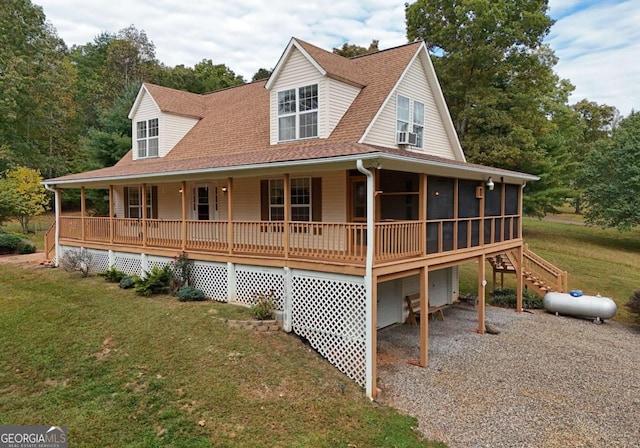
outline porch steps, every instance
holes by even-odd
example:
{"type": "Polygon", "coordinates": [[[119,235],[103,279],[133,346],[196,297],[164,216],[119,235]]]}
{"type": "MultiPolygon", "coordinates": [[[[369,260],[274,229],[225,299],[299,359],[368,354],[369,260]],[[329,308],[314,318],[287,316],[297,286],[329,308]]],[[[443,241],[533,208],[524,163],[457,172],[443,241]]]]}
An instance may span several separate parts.
{"type": "MultiPolygon", "coordinates": [[[[567,292],[567,272],[560,269],[533,252],[525,244],[523,252],[523,266],[522,273],[525,286],[533,291],[538,295],[543,296],[548,292],[567,292]]],[[[493,269],[495,286],[495,278],[497,273],[503,274],[515,274],[517,262],[517,251],[510,251],[487,258],[493,269]]]]}

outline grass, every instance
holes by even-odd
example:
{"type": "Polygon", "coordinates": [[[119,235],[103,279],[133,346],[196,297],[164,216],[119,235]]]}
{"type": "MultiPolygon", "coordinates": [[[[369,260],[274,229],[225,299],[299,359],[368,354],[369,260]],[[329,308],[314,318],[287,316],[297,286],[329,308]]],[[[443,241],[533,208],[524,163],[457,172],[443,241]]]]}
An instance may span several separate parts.
{"type": "Polygon", "coordinates": [[[73,447],[262,447],[428,447],[444,445],[423,441],[414,429],[417,421],[367,399],[361,389],[294,336],[280,332],[265,334],[230,328],[220,318],[243,318],[247,309],[210,302],[180,302],[171,297],[140,298],[97,277],[82,279],[63,270],[0,265],[0,425],[67,425],[73,447]]]}
{"type": "MultiPolygon", "coordinates": [[[[640,290],[640,229],[625,232],[609,229],[535,219],[525,218],[523,222],[523,235],[525,241],[533,251],[557,266],[568,272],[568,289],[579,289],[590,295],[600,294],[613,299],[619,307],[614,320],[625,323],[633,323],[637,320],[634,315],[630,314],[624,305],[635,290],[640,290]]],[[[460,271],[460,290],[466,292],[477,292],[477,266],[467,263],[460,271]]],[[[514,276],[505,276],[505,286],[515,287],[514,276]]],[[[487,266],[487,279],[492,273],[487,266]]]]}
{"type": "MultiPolygon", "coordinates": [[[[26,236],[36,247],[38,251],[44,250],[44,235],[49,228],[55,217],[54,213],[48,213],[32,218],[29,224],[30,233],[26,236]]],[[[20,223],[16,220],[13,219],[6,222],[2,227],[2,231],[9,232],[22,233],[22,229],[20,223]]]]}

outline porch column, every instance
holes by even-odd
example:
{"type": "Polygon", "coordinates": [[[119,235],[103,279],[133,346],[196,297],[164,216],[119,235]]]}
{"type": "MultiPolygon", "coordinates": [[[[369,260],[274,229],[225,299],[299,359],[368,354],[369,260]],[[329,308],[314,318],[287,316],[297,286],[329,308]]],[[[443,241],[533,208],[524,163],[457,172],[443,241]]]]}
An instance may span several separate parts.
{"type": "Polygon", "coordinates": [[[419,178],[419,218],[421,225],[420,238],[419,245],[422,256],[427,253],[426,233],[427,225],[426,221],[427,217],[427,177],[425,173],[420,173],[419,178]]]}
{"type": "MultiPolygon", "coordinates": [[[[479,200],[479,220],[480,218],[479,227],[479,243],[480,247],[484,246],[484,230],[485,222],[484,218],[485,198],[486,193],[484,184],[481,184],[482,194],[479,200]]],[[[480,181],[483,182],[485,181],[480,181]]]]}
{"type": "Polygon", "coordinates": [[[523,263],[523,245],[521,244],[516,250],[516,264],[515,268],[516,280],[516,292],[517,300],[516,311],[521,314],[523,306],[523,271],[522,267],[523,263]]]}
{"type": "Polygon", "coordinates": [[[180,190],[181,198],[181,217],[182,221],[181,230],[181,250],[186,252],[187,232],[187,215],[186,190],[187,186],[186,185],[186,181],[182,181],[180,190]]]}
{"type": "Polygon", "coordinates": [[[506,185],[504,182],[504,178],[501,178],[501,217],[502,223],[501,228],[500,241],[502,242],[504,241],[506,221],[505,217],[506,205],[506,185]]]}
{"type": "Polygon", "coordinates": [[[147,217],[146,191],[146,185],[144,182],[141,187],[141,194],[142,216],[142,241],[143,247],[147,247],[147,227],[146,223],[147,217]]]}
{"type": "Polygon", "coordinates": [[[85,239],[85,223],[86,207],[85,186],[81,187],[81,239],[84,243],[85,239]]]}
{"type": "Polygon", "coordinates": [[[109,240],[110,244],[113,244],[114,238],[114,186],[109,184],[109,240]]]}
{"type": "Polygon", "coordinates": [[[289,259],[290,233],[290,224],[291,216],[290,209],[291,211],[290,188],[290,176],[288,172],[284,176],[284,230],[283,234],[284,242],[284,255],[285,259],[289,259]]]}
{"type": "Polygon", "coordinates": [[[54,237],[55,247],[55,266],[58,267],[60,263],[61,256],[59,239],[60,235],[60,230],[61,224],[60,220],[61,216],[61,197],[62,189],[55,188],[54,198],[55,220],[56,224],[54,237]]]}
{"type": "Polygon", "coordinates": [[[428,298],[429,290],[429,277],[428,266],[425,266],[420,269],[420,358],[419,365],[422,367],[428,367],[428,328],[429,324],[428,315],[428,306],[429,302],[428,298]]]}
{"type": "Polygon", "coordinates": [[[478,326],[477,333],[484,334],[485,330],[485,296],[486,286],[487,282],[485,278],[485,270],[486,258],[484,253],[478,257],[478,326]]]}
{"type": "Polygon", "coordinates": [[[227,241],[229,255],[233,253],[234,240],[233,223],[233,202],[232,198],[233,192],[233,178],[228,178],[227,183],[227,211],[228,215],[227,220],[227,241]]]}
{"type": "Polygon", "coordinates": [[[454,181],[454,195],[453,199],[454,203],[453,208],[454,217],[453,234],[453,243],[452,247],[456,250],[459,249],[458,246],[459,212],[459,180],[457,177],[454,181]]]}

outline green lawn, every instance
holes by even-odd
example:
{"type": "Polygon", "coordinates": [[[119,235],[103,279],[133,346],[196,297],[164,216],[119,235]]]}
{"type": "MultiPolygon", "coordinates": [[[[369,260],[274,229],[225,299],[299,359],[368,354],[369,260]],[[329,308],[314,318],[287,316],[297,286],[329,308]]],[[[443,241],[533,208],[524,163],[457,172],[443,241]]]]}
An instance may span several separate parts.
{"type": "Polygon", "coordinates": [[[170,297],[141,298],[97,277],[82,279],[58,269],[0,265],[0,425],[68,425],[71,445],[75,447],[415,447],[443,446],[422,441],[413,429],[417,421],[367,399],[364,391],[295,337],[281,332],[266,334],[230,328],[219,317],[235,318],[247,311],[233,306],[209,302],[181,303],[170,297]]]}
{"type": "MultiPolygon", "coordinates": [[[[568,285],[570,289],[579,289],[590,295],[600,294],[613,299],[618,304],[618,310],[614,320],[626,323],[635,323],[635,317],[629,313],[624,305],[634,290],[640,290],[640,229],[624,232],[608,229],[526,218],[523,221],[523,235],[525,241],[533,251],[557,266],[568,272],[568,285]]],[[[467,264],[461,270],[461,282],[460,289],[465,292],[476,292],[477,265],[467,264]]],[[[506,287],[515,285],[514,276],[505,276],[506,287]]],[[[490,279],[491,272],[487,266],[487,278],[490,279]]]]}

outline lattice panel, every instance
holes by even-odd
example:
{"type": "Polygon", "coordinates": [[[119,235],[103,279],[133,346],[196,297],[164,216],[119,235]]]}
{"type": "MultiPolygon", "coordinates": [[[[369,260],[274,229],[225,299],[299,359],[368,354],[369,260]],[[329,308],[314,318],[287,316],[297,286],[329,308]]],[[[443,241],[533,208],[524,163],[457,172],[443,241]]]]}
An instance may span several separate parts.
{"type": "Polygon", "coordinates": [[[274,304],[276,309],[281,311],[284,310],[284,274],[275,272],[261,271],[239,267],[236,269],[237,293],[237,301],[249,305],[254,305],[260,293],[268,295],[272,290],[274,294],[274,304]]]}
{"type": "Polygon", "coordinates": [[[124,272],[129,275],[141,275],[141,259],[140,255],[136,255],[123,253],[116,253],[114,266],[118,269],[124,272]]]}
{"type": "Polygon", "coordinates": [[[365,356],[366,352],[365,335],[365,303],[366,299],[365,288],[362,283],[293,275],[292,289],[292,326],[295,333],[306,338],[313,348],[341,371],[364,387],[365,383],[365,356]]]}
{"type": "Polygon", "coordinates": [[[109,269],[109,256],[107,251],[99,250],[92,250],[88,249],[87,252],[90,253],[92,258],[90,268],[91,272],[102,272],[109,269]]]}
{"type": "Polygon", "coordinates": [[[207,297],[217,301],[228,302],[228,289],[227,264],[221,264],[201,262],[195,262],[193,266],[193,277],[195,282],[193,286],[204,291],[207,297]]]}
{"type": "Polygon", "coordinates": [[[173,260],[172,258],[153,256],[149,256],[148,259],[148,268],[150,271],[153,266],[157,266],[159,268],[163,268],[173,260]]]}

